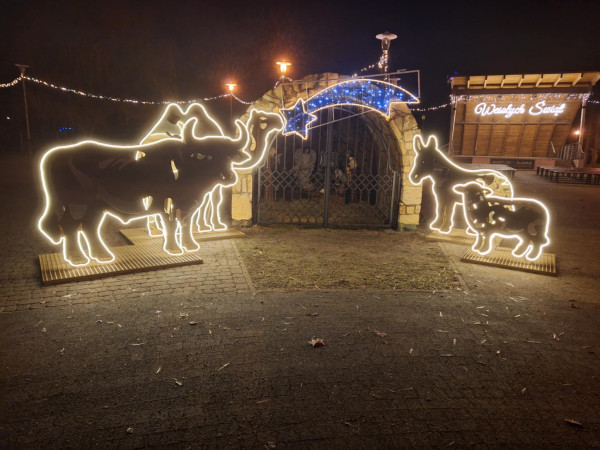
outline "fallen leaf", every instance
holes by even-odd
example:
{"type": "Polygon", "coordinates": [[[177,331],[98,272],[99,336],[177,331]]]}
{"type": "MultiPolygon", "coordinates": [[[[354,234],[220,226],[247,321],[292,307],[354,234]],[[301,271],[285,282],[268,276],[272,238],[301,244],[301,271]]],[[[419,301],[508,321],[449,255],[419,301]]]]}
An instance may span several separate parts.
{"type": "Polygon", "coordinates": [[[126,431],[126,432],[130,434],[133,433],[134,429],[132,427],[128,427],[126,431]]]}
{"type": "Polygon", "coordinates": [[[182,386],[182,382],[174,378],[173,379],[175,382],[177,386],[182,386]]]}
{"type": "Polygon", "coordinates": [[[229,365],[231,364],[229,362],[223,365],[223,366],[218,369],[218,371],[219,371],[225,368],[229,365]]]}
{"type": "Polygon", "coordinates": [[[156,371],[156,374],[160,373],[160,372],[162,368],[162,366],[159,366],[156,371]]]}
{"type": "Polygon", "coordinates": [[[197,322],[194,321],[190,321],[189,324],[192,325],[197,325],[197,322]]]}
{"type": "Polygon", "coordinates": [[[383,332],[377,331],[379,330],[374,330],[374,333],[378,336],[383,338],[383,337],[387,336],[387,334],[383,332]]]}
{"type": "Polygon", "coordinates": [[[309,344],[315,348],[324,346],[326,345],[323,339],[321,338],[314,338],[309,341],[309,344]]]}
{"type": "Polygon", "coordinates": [[[564,421],[569,424],[575,426],[579,427],[583,427],[583,424],[579,422],[572,419],[566,418],[565,417],[564,421]]]}

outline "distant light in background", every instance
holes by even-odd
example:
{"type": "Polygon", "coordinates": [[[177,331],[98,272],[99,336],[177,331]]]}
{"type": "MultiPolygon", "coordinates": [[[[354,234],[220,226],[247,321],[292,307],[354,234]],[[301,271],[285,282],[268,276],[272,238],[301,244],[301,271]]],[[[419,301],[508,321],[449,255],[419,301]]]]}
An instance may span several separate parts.
{"type": "Polygon", "coordinates": [[[284,61],[286,60],[282,60],[275,63],[279,66],[280,72],[282,77],[285,76],[285,75],[287,71],[287,67],[293,65],[289,62],[284,61]]]}
{"type": "Polygon", "coordinates": [[[580,134],[580,130],[578,129],[575,131],[575,135],[579,136],[580,134]]]}
{"type": "Polygon", "coordinates": [[[377,39],[381,40],[382,55],[378,64],[379,69],[384,73],[387,73],[389,68],[388,64],[389,60],[388,52],[391,44],[391,41],[397,38],[397,35],[396,35],[387,31],[385,33],[381,33],[375,36],[377,39]]]}
{"type": "Polygon", "coordinates": [[[233,113],[232,109],[233,109],[232,103],[234,94],[235,86],[236,88],[237,84],[232,82],[230,82],[226,83],[226,87],[227,86],[230,93],[230,120],[232,120],[233,113]]]}

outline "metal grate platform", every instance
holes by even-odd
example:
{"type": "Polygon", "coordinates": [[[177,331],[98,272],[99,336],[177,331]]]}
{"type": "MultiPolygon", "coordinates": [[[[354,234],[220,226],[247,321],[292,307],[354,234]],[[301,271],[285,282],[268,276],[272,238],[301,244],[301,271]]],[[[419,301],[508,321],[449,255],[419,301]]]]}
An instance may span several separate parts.
{"type": "MultiPolygon", "coordinates": [[[[115,261],[111,263],[98,263],[92,260],[87,266],[74,267],[64,261],[61,253],[39,255],[40,265],[43,285],[48,285],[102,278],[122,274],[147,271],[158,269],[203,263],[200,252],[188,253],[181,255],[170,255],[163,250],[162,238],[153,238],[147,235],[146,230],[141,228],[121,229],[121,233],[134,245],[114,247],[110,249],[115,256],[115,261]]],[[[245,234],[237,230],[226,230],[222,232],[208,232],[195,235],[196,241],[202,241],[243,237],[245,234]]]]}
{"type": "Polygon", "coordinates": [[[468,235],[464,229],[459,229],[453,228],[448,234],[444,234],[436,231],[433,231],[425,236],[425,239],[429,241],[440,242],[444,242],[467,245],[472,245],[475,241],[475,237],[468,235]]]}
{"type": "Polygon", "coordinates": [[[505,248],[497,248],[486,255],[482,255],[470,249],[462,256],[461,261],[498,267],[540,274],[557,276],[557,272],[556,259],[554,254],[548,253],[543,253],[539,259],[533,262],[529,261],[524,258],[516,258],[511,254],[511,249],[505,248]]]}

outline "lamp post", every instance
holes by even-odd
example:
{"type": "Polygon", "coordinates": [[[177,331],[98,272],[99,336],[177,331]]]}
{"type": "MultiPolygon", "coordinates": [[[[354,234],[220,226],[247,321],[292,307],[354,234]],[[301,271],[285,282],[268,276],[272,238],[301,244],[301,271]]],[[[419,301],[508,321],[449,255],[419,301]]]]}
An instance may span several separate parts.
{"type": "Polygon", "coordinates": [[[378,65],[380,69],[383,73],[387,73],[388,69],[388,53],[391,43],[391,41],[397,38],[397,35],[396,35],[387,31],[385,33],[381,33],[375,36],[377,39],[381,40],[382,56],[380,60],[378,65]]]}
{"type": "Polygon", "coordinates": [[[230,93],[229,95],[230,97],[230,120],[232,120],[232,103],[234,90],[237,85],[238,84],[230,82],[225,84],[227,86],[230,93]]]}
{"type": "Polygon", "coordinates": [[[281,61],[277,61],[276,63],[279,67],[282,79],[284,77],[287,71],[287,67],[293,65],[289,62],[284,61],[286,60],[279,60],[281,61]]]}
{"type": "Polygon", "coordinates": [[[27,98],[26,93],[25,80],[24,75],[25,77],[25,70],[30,66],[22,64],[15,64],[19,69],[21,74],[21,78],[23,90],[24,98],[25,113],[26,121],[27,140],[28,146],[28,152],[31,156],[31,142],[30,131],[28,111],[27,98]]]}

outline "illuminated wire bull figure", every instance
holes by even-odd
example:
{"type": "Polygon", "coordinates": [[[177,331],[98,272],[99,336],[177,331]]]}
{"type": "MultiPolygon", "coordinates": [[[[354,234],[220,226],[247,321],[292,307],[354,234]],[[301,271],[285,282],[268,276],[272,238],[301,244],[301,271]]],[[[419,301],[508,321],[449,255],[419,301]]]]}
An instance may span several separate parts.
{"type": "Polygon", "coordinates": [[[156,217],[164,237],[164,250],[172,255],[199,249],[193,235],[201,206],[208,203],[208,197],[217,187],[232,186],[238,181],[236,170],[251,168],[260,163],[275,137],[283,128],[283,119],[279,114],[252,110],[246,123],[236,120],[238,132],[235,138],[219,135],[197,137],[198,117],[183,123],[181,136],[169,136],[146,144],[133,146],[120,146],[90,141],[85,141],[72,145],[53,148],[44,155],[39,166],[45,199],[45,207],[38,223],[39,230],[55,245],[62,244],[64,259],[72,265],[85,265],[92,259],[101,262],[109,262],[115,259],[102,238],[102,224],[108,215],[124,223],[141,218],[156,217]],[[254,144],[255,150],[252,155],[248,152],[254,144]]]}
{"type": "Polygon", "coordinates": [[[425,144],[421,136],[417,135],[413,140],[413,148],[416,154],[414,164],[409,175],[410,182],[419,186],[425,179],[430,179],[435,200],[435,217],[429,226],[433,230],[448,234],[454,226],[454,218],[455,208],[461,204],[462,199],[460,195],[452,189],[455,184],[471,181],[477,181],[481,184],[489,186],[493,191],[502,193],[503,196],[512,197],[513,193],[512,185],[506,176],[494,170],[471,170],[460,167],[454,163],[438,149],[437,141],[434,136],[430,136],[425,144]],[[435,168],[442,169],[435,172],[435,168]]]}
{"type": "MultiPolygon", "coordinates": [[[[204,137],[211,136],[224,137],[225,135],[219,123],[210,116],[203,105],[194,103],[184,110],[177,104],[169,104],[160,118],[146,136],[139,143],[143,145],[174,136],[182,136],[184,125],[190,119],[198,119],[194,130],[196,135],[204,137]]],[[[218,231],[228,229],[221,219],[219,212],[223,197],[223,186],[217,185],[210,193],[206,195],[196,217],[196,227],[198,232],[218,231]]],[[[161,227],[155,216],[149,216],[147,220],[148,235],[156,236],[161,227]]]]}

